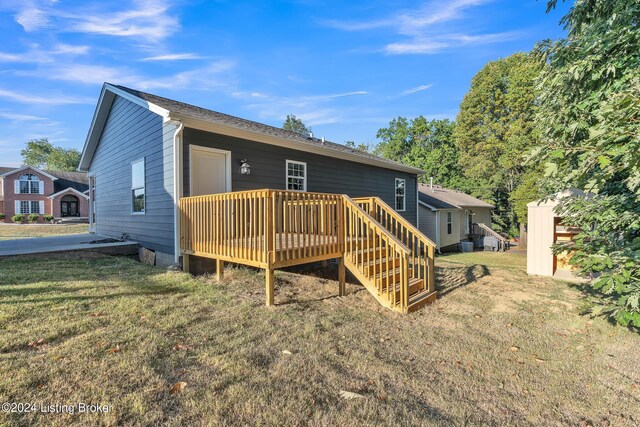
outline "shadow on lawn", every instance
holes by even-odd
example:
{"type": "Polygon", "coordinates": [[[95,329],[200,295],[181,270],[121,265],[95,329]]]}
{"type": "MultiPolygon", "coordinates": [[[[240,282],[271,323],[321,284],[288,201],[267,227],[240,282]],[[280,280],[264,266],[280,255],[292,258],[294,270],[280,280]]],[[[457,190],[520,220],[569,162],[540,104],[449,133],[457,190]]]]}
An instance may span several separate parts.
{"type": "Polygon", "coordinates": [[[491,275],[491,273],[487,265],[476,264],[475,265],[465,266],[449,266],[436,268],[435,272],[436,278],[436,287],[440,298],[452,292],[457,289],[464,287],[478,280],[483,277],[491,275]]]}

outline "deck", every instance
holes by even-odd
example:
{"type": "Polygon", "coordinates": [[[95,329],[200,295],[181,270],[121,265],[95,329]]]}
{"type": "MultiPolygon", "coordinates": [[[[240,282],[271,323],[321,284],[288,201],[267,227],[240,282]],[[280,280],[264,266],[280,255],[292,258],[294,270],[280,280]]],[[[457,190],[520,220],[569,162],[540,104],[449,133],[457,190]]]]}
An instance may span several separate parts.
{"type": "Polygon", "coordinates": [[[274,269],[336,258],[339,263],[339,295],[344,293],[345,269],[349,270],[376,298],[380,303],[394,310],[407,313],[431,301],[436,297],[433,258],[436,245],[381,200],[375,197],[352,199],[345,195],[264,189],[181,198],[180,203],[180,244],[184,270],[190,271],[190,255],[215,259],[217,274],[221,277],[225,262],[237,263],[266,269],[266,305],[273,304],[274,269]]]}

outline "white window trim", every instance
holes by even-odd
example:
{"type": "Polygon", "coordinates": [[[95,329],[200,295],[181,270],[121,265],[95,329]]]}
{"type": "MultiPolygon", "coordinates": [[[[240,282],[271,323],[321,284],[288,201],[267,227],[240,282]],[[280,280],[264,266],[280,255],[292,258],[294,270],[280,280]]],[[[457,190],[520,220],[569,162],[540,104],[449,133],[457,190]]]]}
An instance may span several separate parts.
{"type": "Polygon", "coordinates": [[[14,190],[15,194],[25,195],[34,194],[44,194],[44,181],[41,180],[39,175],[34,173],[26,172],[28,173],[21,174],[15,182],[16,182],[14,190]],[[21,178],[26,175],[30,175],[35,176],[38,180],[22,180],[21,178]],[[21,182],[26,182],[28,183],[27,187],[28,191],[23,193],[21,190],[21,182]],[[32,188],[36,182],[37,184],[37,192],[33,192],[32,188]]]}
{"type": "Polygon", "coordinates": [[[286,159],[285,178],[285,189],[290,191],[307,192],[307,184],[308,174],[307,163],[299,161],[292,160],[286,159]],[[288,178],[301,178],[299,177],[289,176],[289,164],[293,164],[304,165],[303,190],[290,190],[288,187],[288,178]]]}
{"type": "Polygon", "coordinates": [[[450,211],[448,211],[447,214],[447,223],[446,221],[447,229],[447,235],[452,235],[453,233],[453,213],[450,211]],[[451,232],[449,232],[449,225],[451,225],[451,232]]]}
{"type": "Polygon", "coordinates": [[[405,212],[406,210],[406,194],[407,190],[406,183],[406,179],[400,178],[395,178],[394,185],[394,207],[397,212],[405,212]],[[397,191],[398,187],[398,182],[403,180],[404,184],[404,192],[402,196],[403,198],[403,205],[402,209],[397,209],[397,199],[398,195],[397,191]]]}
{"type": "Polygon", "coordinates": [[[16,200],[15,203],[14,210],[16,211],[15,214],[30,215],[30,214],[45,215],[45,210],[44,201],[40,200],[16,200]],[[26,213],[22,211],[22,202],[26,203],[28,208],[26,213]],[[32,210],[33,203],[37,203],[39,212],[33,212],[33,208],[32,210]]]}
{"type": "Polygon", "coordinates": [[[145,215],[147,206],[146,197],[146,161],[145,157],[143,157],[138,159],[131,162],[130,167],[130,173],[131,175],[130,180],[131,184],[129,192],[131,207],[130,205],[131,215],[145,215]],[[144,184],[142,187],[133,187],[133,165],[141,161],[143,162],[144,184]],[[133,190],[141,188],[145,189],[144,190],[144,209],[140,212],[135,212],[134,209],[133,194],[133,190]]]}

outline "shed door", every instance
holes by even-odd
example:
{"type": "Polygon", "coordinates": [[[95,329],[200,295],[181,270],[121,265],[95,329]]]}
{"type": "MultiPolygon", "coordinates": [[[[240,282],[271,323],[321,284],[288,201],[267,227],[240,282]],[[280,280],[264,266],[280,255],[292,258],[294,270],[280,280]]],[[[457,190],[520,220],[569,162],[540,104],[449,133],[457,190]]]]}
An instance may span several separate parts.
{"type": "Polygon", "coordinates": [[[190,196],[213,194],[231,191],[230,159],[231,153],[227,151],[219,150],[204,147],[190,146],[190,196]]]}

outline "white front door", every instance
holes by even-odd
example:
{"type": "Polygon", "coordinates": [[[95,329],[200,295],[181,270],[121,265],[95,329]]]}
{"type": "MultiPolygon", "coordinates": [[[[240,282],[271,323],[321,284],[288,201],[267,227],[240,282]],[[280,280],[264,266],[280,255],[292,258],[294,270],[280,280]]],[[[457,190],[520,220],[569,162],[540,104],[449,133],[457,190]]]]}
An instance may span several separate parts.
{"type": "Polygon", "coordinates": [[[231,153],[226,151],[196,146],[190,146],[190,196],[221,193],[231,191],[231,176],[230,165],[231,153]]]}

